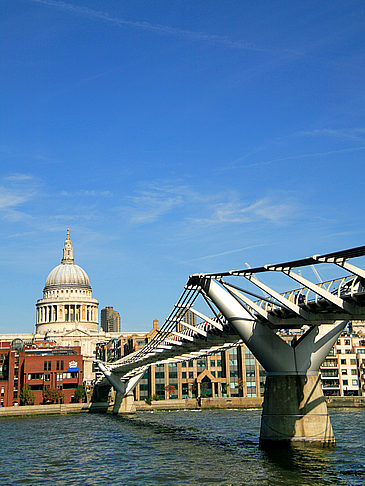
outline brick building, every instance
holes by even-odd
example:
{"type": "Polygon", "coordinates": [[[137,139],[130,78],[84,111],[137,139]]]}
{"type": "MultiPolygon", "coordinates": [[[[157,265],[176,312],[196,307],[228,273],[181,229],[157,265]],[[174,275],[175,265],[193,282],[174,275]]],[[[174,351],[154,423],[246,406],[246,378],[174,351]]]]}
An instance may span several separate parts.
{"type": "Polygon", "coordinates": [[[75,399],[74,394],[77,387],[83,384],[83,360],[80,347],[63,347],[49,341],[42,341],[25,344],[19,339],[10,342],[0,341],[0,406],[11,406],[21,404],[21,390],[28,384],[34,398],[31,402],[37,405],[44,403],[44,392],[48,389],[58,389],[64,397],[60,400],[64,403],[70,403],[75,399]]]}

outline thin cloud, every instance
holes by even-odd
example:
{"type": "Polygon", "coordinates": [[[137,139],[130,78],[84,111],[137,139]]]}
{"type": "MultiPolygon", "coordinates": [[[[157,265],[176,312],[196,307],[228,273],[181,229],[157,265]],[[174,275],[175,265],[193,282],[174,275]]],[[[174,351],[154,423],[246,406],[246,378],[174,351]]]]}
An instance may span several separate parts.
{"type": "Polygon", "coordinates": [[[357,147],[350,147],[342,149],[328,151],[322,152],[318,152],[299,154],[276,158],[265,161],[259,161],[254,163],[242,165],[237,165],[231,168],[251,168],[264,166],[269,165],[276,162],[309,158],[325,156],[338,154],[345,153],[359,152],[365,150],[365,146],[359,146],[357,147]]]}
{"type": "Polygon", "coordinates": [[[173,209],[183,204],[183,198],[179,195],[176,196],[158,192],[152,193],[147,192],[134,196],[129,197],[130,203],[129,211],[130,221],[135,224],[150,223],[154,223],[162,216],[169,212],[173,209]]]}
{"type": "Polygon", "coordinates": [[[0,185],[0,208],[1,210],[18,206],[24,203],[30,199],[30,195],[26,194],[23,194],[18,191],[12,190],[0,185]]]}
{"type": "Polygon", "coordinates": [[[237,253],[251,249],[255,249],[260,247],[267,246],[267,244],[256,244],[258,245],[253,245],[240,248],[236,249],[228,250],[226,251],[213,254],[206,255],[204,256],[191,259],[183,263],[188,263],[203,260],[205,260],[218,257],[232,254],[237,253]]]}
{"type": "Polygon", "coordinates": [[[258,222],[264,220],[279,224],[286,222],[292,216],[297,206],[292,202],[280,202],[276,203],[268,198],[263,198],[251,204],[245,205],[238,201],[219,202],[209,208],[211,216],[207,218],[202,218],[194,219],[193,222],[206,225],[227,224],[240,224],[258,222]]]}
{"type": "Polygon", "coordinates": [[[18,207],[33,198],[38,192],[38,180],[32,176],[27,174],[16,173],[3,177],[2,181],[2,185],[0,185],[0,210],[7,210],[18,207]]]}
{"type": "Polygon", "coordinates": [[[87,18],[99,20],[113,24],[119,27],[130,27],[152,32],[159,34],[168,35],[193,41],[198,41],[221,45],[229,48],[241,50],[263,52],[273,52],[270,49],[259,47],[252,43],[242,40],[234,40],[227,37],[213,34],[207,34],[203,32],[197,32],[159,24],[153,24],[146,21],[131,21],[123,18],[111,16],[107,13],[86,7],[82,7],[61,1],[49,0],[30,0],[31,2],[47,6],[59,8],[77,14],[82,15],[87,18]]]}
{"type": "Polygon", "coordinates": [[[274,224],[282,224],[292,217],[293,212],[297,209],[297,204],[287,198],[276,201],[273,197],[264,197],[253,202],[244,203],[236,192],[221,194],[204,194],[189,187],[176,185],[158,186],[152,183],[147,189],[127,198],[127,206],[119,209],[126,214],[131,224],[143,224],[154,223],[163,218],[169,217],[175,223],[191,226],[233,224],[242,224],[263,221],[270,222],[274,224]]]}
{"type": "Polygon", "coordinates": [[[33,176],[28,174],[27,174],[18,173],[14,174],[4,177],[3,181],[14,182],[20,182],[34,180],[34,178],[33,176]]]}
{"type": "Polygon", "coordinates": [[[304,137],[309,136],[309,137],[318,136],[328,136],[337,138],[345,140],[354,140],[363,141],[365,137],[365,128],[332,129],[330,128],[324,128],[320,129],[316,129],[304,131],[300,131],[295,134],[296,136],[300,136],[304,137]]]}
{"type": "Polygon", "coordinates": [[[62,191],[60,196],[69,197],[85,196],[88,197],[109,197],[113,195],[111,191],[107,190],[102,191],[92,190],[80,190],[76,192],[62,191]]]}

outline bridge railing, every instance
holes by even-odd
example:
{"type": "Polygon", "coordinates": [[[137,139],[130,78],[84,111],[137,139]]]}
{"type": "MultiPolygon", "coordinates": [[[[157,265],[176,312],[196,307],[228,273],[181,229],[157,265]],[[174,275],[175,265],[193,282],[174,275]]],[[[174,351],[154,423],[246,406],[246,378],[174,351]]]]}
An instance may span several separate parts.
{"type": "MultiPolygon", "coordinates": [[[[359,278],[352,275],[342,277],[315,284],[321,288],[339,297],[347,296],[351,297],[356,294],[364,291],[364,289],[359,278]]],[[[317,303],[324,300],[320,295],[305,287],[300,287],[295,289],[283,292],[281,295],[290,301],[298,305],[302,304],[307,305],[313,303],[317,303]]],[[[271,310],[279,307],[273,297],[269,297],[265,300],[258,299],[255,303],[266,310],[271,310]]]]}

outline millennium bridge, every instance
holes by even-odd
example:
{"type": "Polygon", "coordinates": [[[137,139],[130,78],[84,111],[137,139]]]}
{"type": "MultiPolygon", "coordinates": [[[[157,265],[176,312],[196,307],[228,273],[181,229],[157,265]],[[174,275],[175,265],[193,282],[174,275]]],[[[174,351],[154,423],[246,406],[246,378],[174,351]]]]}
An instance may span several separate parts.
{"type": "Polygon", "coordinates": [[[175,363],[214,354],[244,342],[267,372],[260,432],[260,444],[267,445],[281,443],[309,443],[320,446],[331,446],[336,444],[320,381],[319,368],[349,321],[365,319],[365,271],[348,261],[365,255],[365,246],[354,248],[282,263],[215,273],[199,273],[190,276],[179,299],[156,336],[141,349],[113,363],[95,361],[95,365],[102,373],[95,386],[95,400],[99,400],[113,387],[116,393],[113,413],[131,413],[135,411],[133,390],[151,364],[175,363]],[[317,265],[326,265],[325,271],[339,268],[347,272],[345,276],[327,281],[315,283],[301,275],[309,266],[320,281],[317,265]],[[275,272],[296,282],[296,289],[280,293],[264,283],[265,277],[272,276],[275,272]],[[295,329],[301,336],[288,342],[280,336],[295,329]],[[197,315],[196,324],[185,322],[184,317],[188,310],[197,315]]]}

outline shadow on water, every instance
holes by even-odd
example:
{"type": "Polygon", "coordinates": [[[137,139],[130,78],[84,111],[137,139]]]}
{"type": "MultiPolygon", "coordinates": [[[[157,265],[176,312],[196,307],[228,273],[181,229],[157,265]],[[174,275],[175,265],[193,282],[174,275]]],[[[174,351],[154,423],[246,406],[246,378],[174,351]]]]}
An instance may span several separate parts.
{"type": "MultiPolygon", "coordinates": [[[[143,430],[149,437],[154,436],[168,440],[183,441],[196,442],[196,446],[212,447],[226,449],[230,452],[234,449],[238,450],[240,449],[245,450],[249,448],[258,448],[258,435],[249,432],[234,434],[236,442],[232,443],[231,438],[232,433],[226,436],[221,436],[222,422],[215,428],[209,420],[196,422],[188,418],[181,425],[173,421],[173,417],[180,416],[183,412],[179,411],[175,412],[155,412],[152,414],[147,413],[135,416],[116,416],[110,415],[109,419],[128,427],[135,428],[136,434],[141,434],[143,430]],[[170,421],[160,421],[163,415],[170,417],[170,421]],[[209,423],[209,430],[206,429],[209,423]],[[216,428],[216,433],[213,432],[216,428]]],[[[215,412],[209,411],[201,414],[208,417],[215,412]]]]}
{"type": "Polygon", "coordinates": [[[259,412],[255,412],[254,422],[252,415],[242,412],[221,412],[205,411],[198,414],[183,412],[159,412],[142,414],[135,417],[109,417],[115,423],[131,429],[132,434],[145,435],[151,441],[157,440],[159,448],[164,443],[172,452],[175,447],[182,455],[188,457],[194,449],[195,460],[201,464],[202,471],[207,465],[207,456],[212,462],[218,477],[224,475],[224,469],[228,467],[229,473],[226,482],[222,479],[214,484],[241,485],[250,484],[328,486],[333,484],[359,486],[363,477],[363,469],[352,460],[350,468],[344,468],[342,449],[326,449],[285,445],[262,449],[259,445],[258,432],[259,412]]]}

